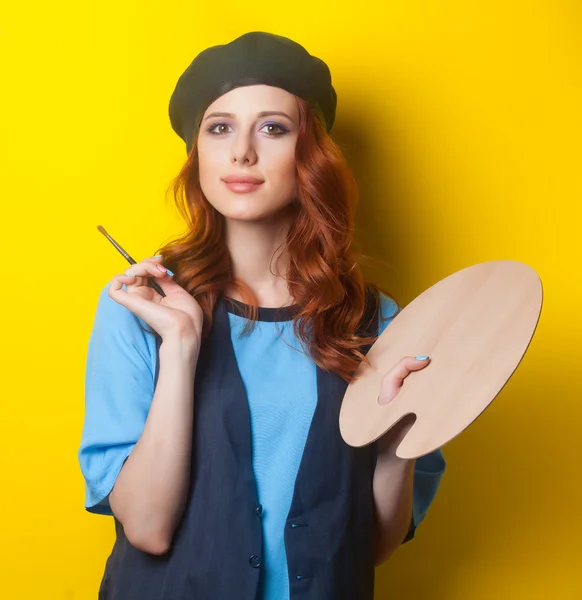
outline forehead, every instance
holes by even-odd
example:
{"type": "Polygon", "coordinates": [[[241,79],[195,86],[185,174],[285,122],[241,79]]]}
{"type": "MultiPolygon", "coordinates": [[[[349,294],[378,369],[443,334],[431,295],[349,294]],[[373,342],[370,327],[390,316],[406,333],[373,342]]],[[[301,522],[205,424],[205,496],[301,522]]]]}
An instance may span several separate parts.
{"type": "Polygon", "coordinates": [[[265,85],[251,85],[236,88],[217,98],[205,111],[205,116],[212,112],[228,112],[239,116],[270,110],[275,110],[287,112],[293,118],[297,113],[297,105],[294,95],[281,88],[265,85]]]}

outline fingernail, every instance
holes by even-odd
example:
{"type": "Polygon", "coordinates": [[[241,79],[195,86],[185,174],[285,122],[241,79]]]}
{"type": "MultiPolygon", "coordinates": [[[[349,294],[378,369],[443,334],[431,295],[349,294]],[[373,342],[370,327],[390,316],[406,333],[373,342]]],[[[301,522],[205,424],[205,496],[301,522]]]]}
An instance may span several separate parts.
{"type": "Polygon", "coordinates": [[[136,275],[131,273],[125,275],[129,276],[136,277],[136,275]]]}
{"type": "Polygon", "coordinates": [[[171,278],[172,276],[173,278],[174,274],[171,270],[167,269],[166,272],[171,278]]]}
{"type": "Polygon", "coordinates": [[[154,258],[159,258],[163,256],[164,255],[158,254],[160,255],[155,255],[154,258]]]}
{"type": "Polygon", "coordinates": [[[418,356],[414,358],[416,358],[416,360],[425,360],[429,358],[428,356],[418,356]]]}

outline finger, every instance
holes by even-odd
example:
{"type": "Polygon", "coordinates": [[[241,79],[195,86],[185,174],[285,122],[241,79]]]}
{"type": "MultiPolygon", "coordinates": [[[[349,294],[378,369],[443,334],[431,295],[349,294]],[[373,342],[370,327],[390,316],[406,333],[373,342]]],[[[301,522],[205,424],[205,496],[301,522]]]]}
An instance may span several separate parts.
{"type": "Polygon", "coordinates": [[[155,264],[159,264],[163,263],[164,257],[161,255],[156,255],[151,257],[147,257],[142,261],[148,261],[155,264]]]}
{"type": "Polygon", "coordinates": [[[117,300],[117,294],[130,295],[136,295],[136,293],[148,301],[154,301],[158,302],[162,299],[164,295],[166,296],[177,288],[183,289],[169,277],[155,280],[157,284],[165,294],[161,294],[152,286],[148,285],[148,278],[144,277],[139,277],[121,274],[115,276],[110,287],[110,296],[117,300]],[[122,290],[123,286],[125,286],[125,290],[122,290]]]}
{"type": "Polygon", "coordinates": [[[114,276],[110,282],[108,289],[108,296],[123,306],[127,306],[125,301],[124,296],[129,296],[128,292],[122,290],[123,286],[128,284],[131,279],[130,277],[122,274],[119,274],[114,276]]]}
{"type": "Polygon", "coordinates": [[[394,378],[395,382],[401,385],[404,380],[411,372],[420,370],[426,367],[430,361],[429,357],[424,358],[423,360],[419,360],[414,357],[404,357],[392,370],[390,373],[394,378]]]}
{"type": "Polygon", "coordinates": [[[166,276],[168,270],[162,265],[146,259],[127,268],[124,272],[125,275],[134,275],[140,277],[147,277],[149,276],[159,278],[166,276]]]}
{"type": "Polygon", "coordinates": [[[403,384],[404,380],[411,372],[420,370],[426,367],[430,362],[430,358],[427,357],[422,360],[418,360],[413,357],[403,357],[396,366],[387,373],[382,378],[379,396],[379,404],[386,404],[395,398],[403,384]]]}
{"type": "MultiPolygon", "coordinates": [[[[132,290],[141,286],[148,286],[148,277],[154,277],[166,296],[171,293],[183,288],[173,280],[174,273],[146,259],[144,261],[135,264],[128,268],[125,273],[115,276],[119,283],[113,290],[114,293],[121,289],[122,285],[125,285],[132,290]]],[[[156,298],[162,298],[156,291],[151,288],[156,298]]]]}
{"type": "MultiPolygon", "coordinates": [[[[122,290],[123,285],[126,285],[126,281],[133,279],[131,276],[121,275],[114,277],[109,287],[108,294],[113,300],[125,307],[147,323],[152,323],[160,319],[158,310],[168,310],[160,307],[159,303],[152,301],[151,297],[147,298],[139,293],[130,293],[122,290]]],[[[152,296],[162,297],[153,289],[148,289],[148,293],[152,296]]]]}
{"type": "MultiPolygon", "coordinates": [[[[161,263],[163,256],[161,255],[156,255],[151,257],[148,257],[142,260],[141,263],[147,263],[156,265],[161,263]]],[[[147,279],[142,276],[138,275],[136,278],[135,283],[136,286],[144,286],[148,285],[147,279]]],[[[129,273],[129,272],[134,273],[133,269],[130,271],[131,268],[129,268],[124,272],[129,273]]],[[[165,272],[164,269],[160,269],[161,273],[165,272]]]]}
{"type": "Polygon", "coordinates": [[[122,274],[116,274],[112,279],[110,283],[108,292],[109,296],[119,302],[118,295],[129,295],[128,290],[141,287],[148,281],[144,278],[122,274]],[[123,286],[125,286],[126,290],[123,290],[123,286]]]}

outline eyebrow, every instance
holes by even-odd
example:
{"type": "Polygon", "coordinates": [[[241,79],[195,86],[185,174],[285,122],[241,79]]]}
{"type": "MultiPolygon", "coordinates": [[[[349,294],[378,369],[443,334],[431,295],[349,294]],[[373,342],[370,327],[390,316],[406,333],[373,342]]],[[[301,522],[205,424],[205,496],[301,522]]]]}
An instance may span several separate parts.
{"type": "MultiPolygon", "coordinates": [[[[279,111],[264,111],[257,114],[257,118],[261,118],[269,116],[281,116],[285,117],[294,123],[294,120],[286,113],[279,111]]],[[[232,113],[222,112],[213,112],[207,116],[204,120],[217,117],[230,118],[235,119],[236,115],[232,113]]]]}

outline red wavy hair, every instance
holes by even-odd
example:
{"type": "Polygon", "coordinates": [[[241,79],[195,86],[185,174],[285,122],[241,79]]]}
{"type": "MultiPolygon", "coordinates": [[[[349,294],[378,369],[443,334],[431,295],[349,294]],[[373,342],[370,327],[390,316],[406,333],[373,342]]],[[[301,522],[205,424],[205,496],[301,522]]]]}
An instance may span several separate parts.
{"type": "MultiPolygon", "coordinates": [[[[361,360],[366,360],[360,349],[363,345],[373,343],[377,337],[361,337],[356,330],[364,314],[366,289],[370,289],[378,307],[379,291],[391,297],[386,291],[364,280],[360,266],[368,257],[355,250],[354,232],[358,190],[354,176],[340,150],[305,101],[297,97],[299,113],[299,129],[296,147],[296,172],[298,195],[294,202],[296,216],[287,234],[286,245],[290,259],[287,275],[288,288],[298,310],[294,313],[293,324],[295,333],[316,364],[324,370],[334,372],[350,383],[361,360]]],[[[206,199],[200,186],[197,146],[195,141],[186,162],[170,186],[175,205],[188,227],[183,235],[159,248],[157,253],[164,255],[164,265],[175,273],[174,279],[197,299],[204,313],[203,340],[212,328],[214,307],[229,287],[233,285],[249,308],[245,316],[250,319],[242,333],[250,333],[255,326],[258,301],[251,288],[242,281],[233,278],[229,251],[224,241],[224,218],[206,199]]]]}

